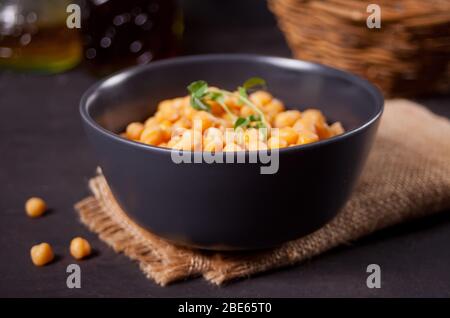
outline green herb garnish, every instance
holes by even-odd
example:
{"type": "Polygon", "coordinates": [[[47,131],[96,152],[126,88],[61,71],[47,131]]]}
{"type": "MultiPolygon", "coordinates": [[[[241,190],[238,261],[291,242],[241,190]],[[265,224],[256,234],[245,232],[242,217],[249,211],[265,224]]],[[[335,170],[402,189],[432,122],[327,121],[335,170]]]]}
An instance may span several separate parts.
{"type": "Polygon", "coordinates": [[[203,100],[208,90],[208,84],[204,81],[199,80],[201,81],[192,82],[187,88],[190,93],[190,101],[191,105],[194,109],[206,111],[210,111],[211,107],[206,103],[203,100]]]}
{"type": "Polygon", "coordinates": [[[247,80],[246,80],[242,86],[244,89],[248,90],[257,86],[266,87],[266,82],[264,79],[257,77],[253,77],[247,80]]]}
{"type": "Polygon", "coordinates": [[[234,125],[234,129],[237,129],[239,127],[246,128],[250,124],[250,120],[247,118],[240,117],[235,121],[234,125]]]}
{"type": "Polygon", "coordinates": [[[187,88],[189,92],[193,95],[197,97],[203,97],[207,91],[208,90],[208,86],[207,82],[200,80],[198,81],[192,82],[187,88]]]}
{"type": "Polygon", "coordinates": [[[251,115],[248,117],[250,121],[255,122],[261,121],[261,118],[257,115],[251,115]]]}
{"type": "Polygon", "coordinates": [[[213,101],[219,104],[231,118],[234,123],[234,129],[241,128],[268,128],[267,122],[262,111],[249,99],[247,90],[260,86],[266,86],[266,81],[258,77],[253,77],[244,82],[242,86],[238,87],[238,94],[226,90],[209,88],[207,82],[201,80],[193,82],[187,87],[190,94],[190,100],[191,106],[195,109],[211,112],[211,108],[207,101],[213,101]],[[225,103],[225,97],[237,96],[239,103],[247,105],[257,114],[251,115],[245,118],[234,115],[225,103]]]}

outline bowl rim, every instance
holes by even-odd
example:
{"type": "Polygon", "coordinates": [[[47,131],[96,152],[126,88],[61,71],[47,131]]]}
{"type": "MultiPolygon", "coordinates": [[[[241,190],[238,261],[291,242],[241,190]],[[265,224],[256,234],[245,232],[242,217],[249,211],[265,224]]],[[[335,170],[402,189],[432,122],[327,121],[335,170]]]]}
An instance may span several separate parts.
{"type": "MultiPolygon", "coordinates": [[[[139,73],[166,66],[194,62],[221,60],[232,61],[247,61],[265,63],[280,67],[296,70],[300,68],[304,70],[314,70],[320,74],[324,74],[347,80],[365,89],[374,99],[377,109],[374,115],[368,120],[361,125],[340,135],[315,142],[307,144],[281,148],[277,149],[280,153],[285,153],[305,149],[313,148],[332,143],[338,142],[357,134],[373,124],[380,118],[384,110],[384,98],[380,90],[368,81],[352,73],[321,64],[302,60],[280,57],[252,54],[203,54],[188,56],[176,57],[150,63],[146,65],[134,66],[116,72],[98,81],[90,86],[84,93],[81,98],[79,105],[79,109],[82,120],[99,133],[120,143],[127,144],[132,147],[136,147],[140,149],[170,154],[174,149],[154,146],[126,139],[115,133],[103,127],[95,121],[89,112],[90,106],[89,100],[93,98],[98,90],[103,86],[122,81],[139,73]]],[[[194,151],[176,150],[185,153],[195,153],[194,151]]],[[[246,150],[245,153],[256,152],[246,150]]]]}

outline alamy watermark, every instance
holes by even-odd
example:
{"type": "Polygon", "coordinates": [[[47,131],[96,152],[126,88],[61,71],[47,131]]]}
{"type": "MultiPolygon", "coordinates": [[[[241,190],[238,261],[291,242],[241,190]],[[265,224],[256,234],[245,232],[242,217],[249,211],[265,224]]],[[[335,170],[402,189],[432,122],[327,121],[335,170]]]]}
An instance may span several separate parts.
{"type": "Polygon", "coordinates": [[[366,22],[366,24],[369,29],[375,29],[373,28],[380,29],[381,27],[381,8],[379,5],[375,4],[369,4],[367,7],[366,12],[371,14],[367,17],[366,22]]]}
{"type": "Polygon", "coordinates": [[[371,274],[367,277],[366,282],[366,286],[370,289],[372,289],[377,288],[377,289],[381,288],[381,269],[380,265],[376,264],[369,264],[366,269],[366,272],[371,274]]]}
{"type": "MultiPolygon", "coordinates": [[[[380,5],[376,4],[369,4],[366,9],[366,12],[370,14],[366,20],[366,24],[369,29],[375,29],[373,28],[380,29],[381,27],[381,9],[380,5]]],[[[66,20],[66,24],[69,29],[81,28],[81,9],[79,5],[72,3],[67,6],[66,11],[69,14],[66,20]]]]}
{"type": "MultiPolygon", "coordinates": [[[[205,163],[209,164],[216,163],[234,164],[245,163],[261,164],[260,169],[260,174],[274,174],[278,172],[279,168],[279,149],[275,147],[271,149],[267,148],[268,128],[263,128],[247,130],[228,128],[222,133],[221,131],[213,136],[208,136],[208,130],[202,133],[202,120],[194,120],[192,130],[181,130],[182,134],[175,130],[172,134],[172,140],[178,140],[171,151],[171,159],[175,164],[188,163],[205,163]],[[211,149],[204,149],[205,144],[204,140],[209,140],[209,145],[213,144],[211,149]]],[[[275,128],[270,129],[271,138],[279,139],[279,130],[275,128]]]]}
{"type": "Polygon", "coordinates": [[[81,288],[81,269],[79,265],[77,264],[69,264],[66,269],[66,273],[68,273],[69,274],[66,280],[66,286],[70,289],[79,288],[77,289],[81,288]]]}
{"type": "Polygon", "coordinates": [[[69,14],[66,20],[66,24],[67,28],[72,29],[76,28],[80,29],[81,27],[81,9],[79,5],[75,4],[69,4],[66,9],[66,13],[70,13],[69,14]]]}

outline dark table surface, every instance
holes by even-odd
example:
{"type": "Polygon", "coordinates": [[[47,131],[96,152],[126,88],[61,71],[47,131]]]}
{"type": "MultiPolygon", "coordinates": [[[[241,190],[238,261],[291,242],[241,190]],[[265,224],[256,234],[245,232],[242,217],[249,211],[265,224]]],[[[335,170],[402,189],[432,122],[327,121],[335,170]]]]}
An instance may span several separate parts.
{"type": "MultiPolygon", "coordinates": [[[[224,297],[288,297],[343,296],[429,297],[450,296],[450,213],[442,213],[435,216],[401,225],[385,230],[347,246],[338,248],[300,265],[267,273],[219,287],[213,286],[199,278],[181,282],[163,288],[146,279],[137,266],[124,256],[115,253],[79,223],[72,205],[88,194],[86,186],[88,178],[94,174],[96,161],[85,140],[78,115],[78,102],[83,91],[97,80],[80,67],[64,74],[48,76],[0,72],[0,256],[0,296],[7,297],[51,297],[178,297],[183,296],[224,297]],[[68,247],[71,237],[85,236],[95,248],[96,256],[79,263],[82,271],[82,289],[70,289],[66,287],[66,267],[75,261],[68,255],[68,247]],[[57,258],[53,265],[40,268],[35,267],[30,263],[29,250],[32,245],[45,240],[53,245],[57,258]],[[37,195],[46,199],[51,209],[44,217],[37,219],[26,218],[23,206],[26,198],[37,195]],[[366,266],[372,263],[380,264],[382,272],[382,289],[367,289],[366,284],[366,266]]],[[[218,22],[213,31],[200,27],[187,29],[185,40],[185,54],[217,52],[247,52],[271,55],[290,56],[289,51],[273,20],[265,13],[255,19],[265,18],[264,23],[248,22],[245,26],[232,24],[225,27],[218,22]]],[[[435,112],[450,117],[450,96],[435,96],[418,100],[435,112]]]]}

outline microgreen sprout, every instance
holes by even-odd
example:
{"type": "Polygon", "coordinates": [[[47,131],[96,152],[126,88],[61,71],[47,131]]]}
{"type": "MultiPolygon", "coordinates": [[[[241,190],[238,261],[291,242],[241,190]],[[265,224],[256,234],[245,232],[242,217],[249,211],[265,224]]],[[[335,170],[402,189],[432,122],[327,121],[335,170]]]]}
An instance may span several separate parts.
{"type": "Polygon", "coordinates": [[[193,82],[187,87],[190,94],[190,100],[191,106],[195,109],[211,112],[211,107],[208,103],[209,101],[213,101],[220,105],[230,117],[234,124],[234,129],[241,128],[267,128],[268,125],[263,112],[249,99],[248,90],[253,89],[256,87],[266,87],[266,82],[261,78],[257,77],[253,77],[245,81],[243,85],[238,87],[237,93],[221,89],[216,89],[210,88],[206,82],[201,80],[193,82]],[[233,114],[225,102],[227,97],[237,97],[239,103],[249,106],[256,114],[246,117],[239,117],[233,114]]]}
{"type": "Polygon", "coordinates": [[[199,110],[209,111],[212,109],[211,108],[208,104],[204,102],[204,99],[208,90],[208,84],[204,81],[199,80],[201,81],[196,81],[191,83],[187,88],[190,93],[190,103],[193,108],[199,110]]]}

